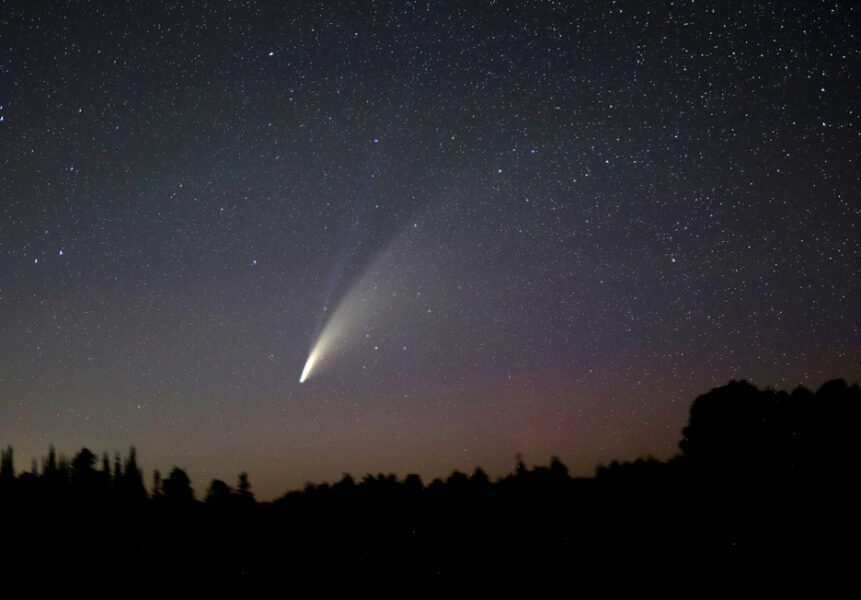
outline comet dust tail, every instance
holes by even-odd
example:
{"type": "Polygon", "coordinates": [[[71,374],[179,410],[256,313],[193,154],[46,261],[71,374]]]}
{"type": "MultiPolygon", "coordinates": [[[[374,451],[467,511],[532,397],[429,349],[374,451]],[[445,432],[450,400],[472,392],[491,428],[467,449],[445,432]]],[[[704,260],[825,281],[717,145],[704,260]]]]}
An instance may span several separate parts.
{"type": "Polygon", "coordinates": [[[300,384],[308,380],[312,373],[324,357],[324,354],[329,354],[327,348],[330,348],[332,344],[331,338],[332,338],[331,328],[329,326],[323,333],[313,346],[306,361],[299,380],[300,384]]]}
{"type": "Polygon", "coordinates": [[[304,367],[299,380],[299,383],[304,383],[307,377],[310,372],[313,363],[310,357],[309,357],[304,367]]]}
{"type": "Polygon", "coordinates": [[[376,259],[353,284],[337,304],[324,323],[312,346],[298,382],[303,383],[312,377],[316,377],[326,370],[336,358],[354,348],[361,347],[359,341],[365,338],[360,334],[381,328],[385,324],[390,324],[394,314],[391,308],[392,300],[396,297],[401,298],[400,290],[390,283],[391,273],[396,272],[393,262],[394,258],[401,255],[396,252],[387,251],[376,259]]]}
{"type": "Polygon", "coordinates": [[[310,374],[316,360],[317,353],[314,351],[312,351],[307,360],[305,364],[298,383],[304,383],[310,374]]]}

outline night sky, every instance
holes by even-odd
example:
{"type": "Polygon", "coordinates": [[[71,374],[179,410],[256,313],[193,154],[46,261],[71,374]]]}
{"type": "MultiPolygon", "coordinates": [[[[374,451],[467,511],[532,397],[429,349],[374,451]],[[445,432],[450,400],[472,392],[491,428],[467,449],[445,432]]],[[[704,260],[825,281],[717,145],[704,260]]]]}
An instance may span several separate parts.
{"type": "Polygon", "coordinates": [[[789,1],[363,2],[40,2],[12,0],[0,10],[0,445],[12,444],[20,471],[53,444],[69,457],[84,445],[98,454],[136,448],[149,485],[152,469],[187,468],[200,498],[212,477],[231,482],[245,469],[260,500],[349,473],[418,473],[426,480],[481,466],[493,477],[511,472],[518,451],[531,466],[558,454],[575,475],[590,475],[599,462],[675,454],[692,398],[734,378],[785,389],[801,384],[816,388],[829,378],[861,379],[861,167],[859,9],[853,2],[789,1]],[[299,374],[328,323],[333,342],[302,385],[299,374]]]}

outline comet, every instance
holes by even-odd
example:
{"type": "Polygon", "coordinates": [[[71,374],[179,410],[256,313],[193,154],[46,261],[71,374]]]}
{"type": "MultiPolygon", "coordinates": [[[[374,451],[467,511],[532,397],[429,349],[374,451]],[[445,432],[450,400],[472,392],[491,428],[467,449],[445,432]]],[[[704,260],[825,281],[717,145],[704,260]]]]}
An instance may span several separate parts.
{"type": "Polygon", "coordinates": [[[325,344],[325,336],[326,332],[325,329],[323,333],[312,348],[307,359],[301,374],[299,381],[300,384],[304,383],[311,375],[314,368],[323,356],[323,351],[325,344]]]}
{"type": "Polygon", "coordinates": [[[300,377],[299,382],[300,384],[305,382],[308,377],[309,376],[317,358],[316,354],[313,350],[306,362],[300,377]]]}
{"type": "MultiPolygon", "coordinates": [[[[410,315],[421,314],[413,304],[423,297],[415,293],[423,282],[423,271],[416,269],[405,271],[397,266],[412,249],[406,243],[412,238],[396,238],[370,265],[347,291],[319,330],[319,334],[313,342],[299,379],[300,384],[314,377],[331,364],[336,356],[349,349],[358,346],[373,333],[390,331],[401,323],[402,319],[410,315]]],[[[414,237],[413,227],[410,231],[414,237]]]]}
{"type": "Polygon", "coordinates": [[[377,261],[346,294],[323,327],[311,349],[300,376],[299,383],[305,383],[308,379],[317,374],[324,364],[347,347],[359,337],[354,334],[364,325],[366,326],[380,314],[379,310],[384,303],[379,294],[379,287],[371,283],[379,278],[381,261],[377,261]]]}
{"type": "Polygon", "coordinates": [[[312,348],[306,361],[299,380],[300,384],[305,382],[311,376],[314,369],[325,355],[325,353],[332,345],[336,337],[335,333],[332,328],[327,324],[320,336],[312,348]]]}

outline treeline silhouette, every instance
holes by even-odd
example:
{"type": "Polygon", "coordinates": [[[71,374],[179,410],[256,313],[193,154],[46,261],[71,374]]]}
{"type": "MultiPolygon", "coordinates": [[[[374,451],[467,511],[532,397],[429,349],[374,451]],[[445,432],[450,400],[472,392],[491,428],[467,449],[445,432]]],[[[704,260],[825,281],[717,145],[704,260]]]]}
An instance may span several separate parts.
{"type": "Polygon", "coordinates": [[[284,586],[294,578],[326,585],[335,581],[386,584],[418,582],[431,587],[459,582],[570,581],[623,585],[699,576],[725,578],[740,574],[781,577],[818,565],[848,569],[853,555],[842,552],[845,542],[858,542],[859,388],[834,379],[814,393],[800,386],[790,393],[761,390],[744,381],[733,381],[694,400],[677,456],[668,462],[648,459],[599,467],[594,478],[572,478],[562,461],[528,468],[519,456],[514,472],[493,482],[480,467],[471,474],[456,472],[425,485],[419,476],[367,475],[358,481],[348,474],[334,484],[309,485],[269,503],[256,502],[248,476],[242,472],[235,486],[213,479],[201,501],[196,499],[186,471],[175,467],[164,479],[156,470],[148,493],[133,447],[126,457],[94,454],[84,447],[69,460],[50,449],[41,464],[16,474],[12,447],[3,450],[0,462],[0,507],[4,571],[23,578],[44,575],[49,560],[51,575],[72,585],[88,583],[96,570],[102,583],[138,581],[146,577],[158,582],[182,581],[209,586],[284,586]]]}

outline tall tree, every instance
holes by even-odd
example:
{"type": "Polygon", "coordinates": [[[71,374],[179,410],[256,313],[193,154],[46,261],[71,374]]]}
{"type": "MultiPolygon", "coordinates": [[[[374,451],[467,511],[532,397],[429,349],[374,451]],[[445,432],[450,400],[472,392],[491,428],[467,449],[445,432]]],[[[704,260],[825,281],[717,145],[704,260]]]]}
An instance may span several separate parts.
{"type": "Polygon", "coordinates": [[[94,468],[97,458],[88,448],[84,447],[73,458],[71,465],[71,484],[79,491],[92,490],[96,479],[97,474],[94,468]]]}
{"type": "Polygon", "coordinates": [[[206,503],[214,506],[223,507],[230,506],[232,502],[232,489],[224,481],[217,479],[213,479],[207,492],[205,500],[206,503]]]}
{"type": "Polygon", "coordinates": [[[140,502],[146,499],[147,495],[143,482],[143,478],[142,473],[137,464],[136,459],[136,450],[133,445],[130,449],[129,454],[124,464],[120,487],[121,494],[125,500],[132,502],[140,502]]]}
{"type": "Polygon", "coordinates": [[[121,457],[120,453],[115,451],[114,456],[114,462],[113,475],[112,482],[115,489],[120,486],[120,482],[122,478],[122,464],[121,457]]]}
{"type": "Polygon", "coordinates": [[[47,459],[44,464],[43,469],[43,475],[48,476],[52,476],[56,473],[57,469],[57,465],[56,452],[52,443],[49,447],[49,453],[47,459]]]}
{"type": "Polygon", "coordinates": [[[13,479],[15,475],[14,471],[13,450],[12,446],[10,445],[5,449],[0,452],[0,480],[7,481],[13,479]]]}
{"type": "Polygon", "coordinates": [[[254,495],[251,491],[251,485],[248,479],[248,476],[246,472],[240,473],[237,488],[237,495],[241,504],[244,505],[253,504],[255,501],[254,495]]]}
{"type": "Polygon", "coordinates": [[[162,487],[165,500],[174,504],[187,504],[194,501],[194,497],[193,490],[190,484],[190,480],[186,472],[182,469],[175,466],[171,471],[167,478],[162,482],[162,487]]]}

